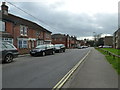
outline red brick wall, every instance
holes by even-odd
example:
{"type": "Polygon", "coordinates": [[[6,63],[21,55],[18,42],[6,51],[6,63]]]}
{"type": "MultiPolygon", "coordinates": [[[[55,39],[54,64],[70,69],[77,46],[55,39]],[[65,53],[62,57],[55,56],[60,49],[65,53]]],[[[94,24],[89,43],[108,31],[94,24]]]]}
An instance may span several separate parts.
{"type": "Polygon", "coordinates": [[[62,41],[59,37],[59,39],[54,40],[56,39],[52,39],[52,44],[64,44],[67,48],[67,44],[66,39],[62,39],[62,41]]]}
{"type": "Polygon", "coordinates": [[[44,40],[51,40],[51,33],[45,32],[43,32],[44,40]],[[49,37],[48,38],[48,36],[49,36],[49,37]]]}
{"type": "Polygon", "coordinates": [[[44,39],[44,34],[43,36],[44,32],[42,31],[41,30],[39,38],[42,39],[44,39]]]}
{"type": "Polygon", "coordinates": [[[32,29],[29,29],[28,27],[27,34],[28,32],[28,37],[31,38],[36,38],[37,36],[36,35],[36,31],[32,29]]]}
{"type": "Polygon", "coordinates": [[[20,35],[20,26],[19,25],[15,25],[13,29],[14,42],[14,44],[18,49],[17,45],[18,47],[17,43],[17,39],[20,35]]]}
{"type": "Polygon", "coordinates": [[[5,24],[6,28],[6,32],[11,33],[12,35],[13,31],[13,23],[7,22],[5,24]]]}

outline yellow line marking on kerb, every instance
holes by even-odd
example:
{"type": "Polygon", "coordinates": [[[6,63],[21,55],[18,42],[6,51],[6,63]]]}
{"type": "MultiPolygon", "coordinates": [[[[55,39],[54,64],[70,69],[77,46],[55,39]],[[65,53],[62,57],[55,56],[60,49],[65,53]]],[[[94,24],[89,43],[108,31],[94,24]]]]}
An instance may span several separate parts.
{"type": "Polygon", "coordinates": [[[80,65],[85,59],[89,54],[91,51],[90,49],[87,54],[73,67],[60,81],[54,86],[52,90],[59,90],[61,87],[62,89],[62,87],[65,83],[70,77],[74,72],[80,65]]]}

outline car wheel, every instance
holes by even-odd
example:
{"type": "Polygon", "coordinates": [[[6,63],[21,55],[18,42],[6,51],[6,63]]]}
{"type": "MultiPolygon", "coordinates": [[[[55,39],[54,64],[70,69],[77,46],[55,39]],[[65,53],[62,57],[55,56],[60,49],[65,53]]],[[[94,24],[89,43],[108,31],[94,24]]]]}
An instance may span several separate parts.
{"type": "Polygon", "coordinates": [[[4,61],[7,63],[9,63],[13,61],[13,55],[9,54],[5,56],[4,61]]]}
{"type": "Polygon", "coordinates": [[[45,56],[46,55],[45,52],[42,52],[42,56],[45,56]]]}

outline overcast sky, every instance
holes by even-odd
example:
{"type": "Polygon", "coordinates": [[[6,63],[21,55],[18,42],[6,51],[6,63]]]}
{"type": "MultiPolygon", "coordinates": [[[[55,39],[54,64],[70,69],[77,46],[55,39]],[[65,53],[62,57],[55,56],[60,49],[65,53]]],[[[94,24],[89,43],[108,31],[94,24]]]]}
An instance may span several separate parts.
{"type": "MultiPolygon", "coordinates": [[[[102,33],[105,34],[112,34],[117,30],[118,26],[118,1],[120,0],[38,0],[40,1],[34,0],[29,1],[27,0],[12,0],[12,2],[11,3],[22,9],[28,13],[34,16],[39,19],[36,19],[25,13],[8,3],[7,4],[9,7],[9,13],[28,19],[39,24],[49,30],[52,31],[53,35],[55,33],[61,33],[65,34],[74,35],[81,39],[84,37],[89,37],[93,36],[93,32],[95,32],[98,34],[102,33]],[[16,1],[18,2],[13,2],[16,1]]],[[[6,0],[9,1],[11,0],[6,0]]]]}

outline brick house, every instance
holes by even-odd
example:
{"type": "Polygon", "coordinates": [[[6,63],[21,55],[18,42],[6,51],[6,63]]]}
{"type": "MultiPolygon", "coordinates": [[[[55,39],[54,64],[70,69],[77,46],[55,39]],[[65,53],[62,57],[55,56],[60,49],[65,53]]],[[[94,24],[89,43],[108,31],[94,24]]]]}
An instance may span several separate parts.
{"type": "Polygon", "coordinates": [[[111,46],[113,46],[113,36],[105,36],[104,41],[104,45],[111,46]]]}
{"type": "Polygon", "coordinates": [[[67,45],[67,41],[69,43],[67,40],[67,36],[63,34],[54,34],[50,37],[52,37],[52,44],[63,44],[67,47],[66,48],[70,47],[67,45]]]}
{"type": "Polygon", "coordinates": [[[2,33],[2,39],[3,41],[13,43],[19,51],[20,53],[21,54],[28,53],[30,49],[31,49],[37,46],[38,45],[43,44],[47,44],[51,43],[51,33],[53,33],[49,31],[37,24],[36,23],[22,18],[11,14],[9,13],[8,12],[8,6],[5,5],[5,2],[2,3],[2,4],[0,13],[2,14],[2,18],[1,18],[0,22],[2,26],[2,30],[1,28],[0,33],[2,33]]]}
{"type": "Polygon", "coordinates": [[[52,44],[63,44],[67,47],[65,48],[73,48],[77,47],[77,41],[76,37],[72,36],[70,36],[67,34],[68,35],[62,34],[53,34],[52,37],[52,44]]]}
{"type": "Polygon", "coordinates": [[[115,33],[114,31],[113,38],[113,47],[117,49],[120,49],[120,27],[115,33]]]}

